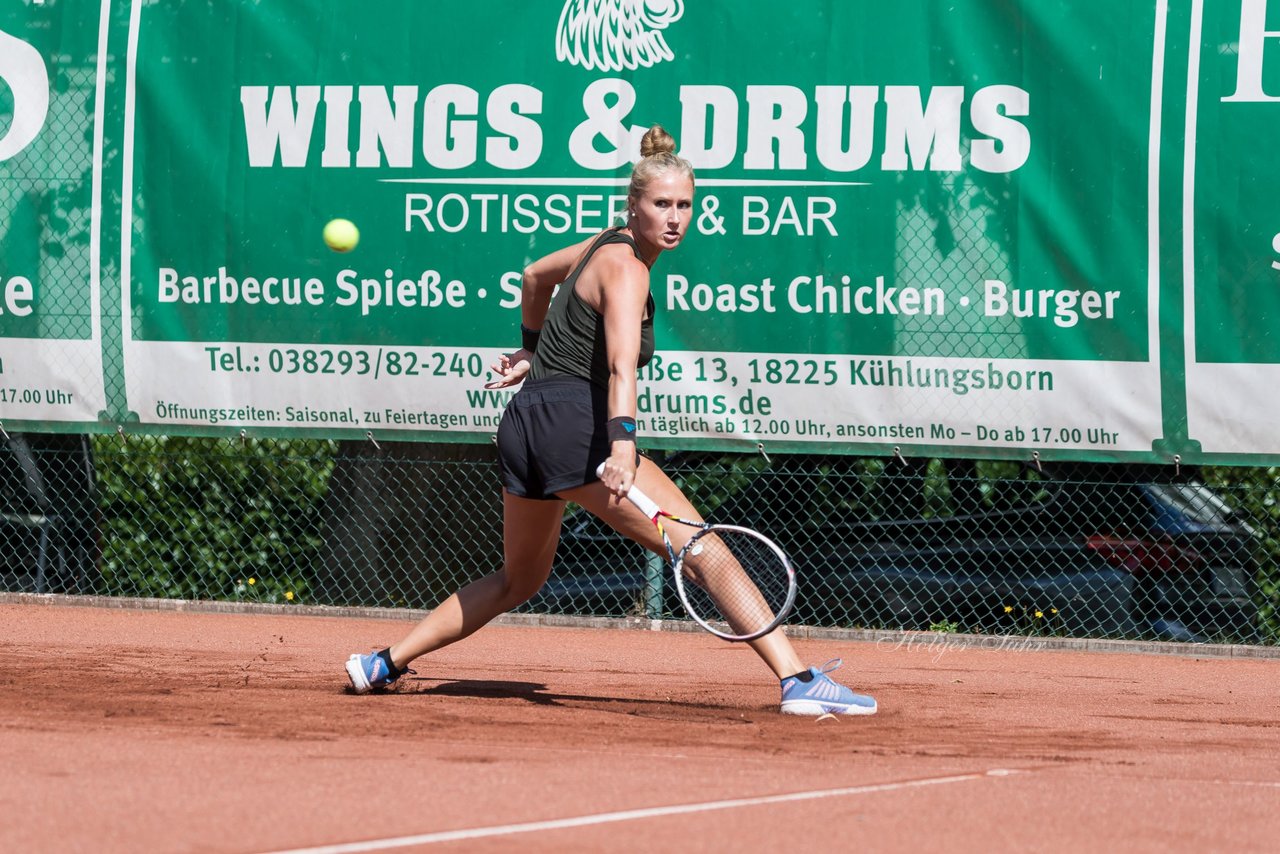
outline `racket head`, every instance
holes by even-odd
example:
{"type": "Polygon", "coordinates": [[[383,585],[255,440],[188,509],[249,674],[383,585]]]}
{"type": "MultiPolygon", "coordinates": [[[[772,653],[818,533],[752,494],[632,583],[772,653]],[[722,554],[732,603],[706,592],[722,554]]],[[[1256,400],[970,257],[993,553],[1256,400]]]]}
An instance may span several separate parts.
{"type": "Polygon", "coordinates": [[[696,532],[680,551],[673,564],[674,580],[678,595],[688,614],[706,630],[726,640],[747,641],[764,636],[781,624],[791,612],[797,589],[795,572],[785,552],[772,540],[755,530],[739,526],[715,524],[696,532]]]}

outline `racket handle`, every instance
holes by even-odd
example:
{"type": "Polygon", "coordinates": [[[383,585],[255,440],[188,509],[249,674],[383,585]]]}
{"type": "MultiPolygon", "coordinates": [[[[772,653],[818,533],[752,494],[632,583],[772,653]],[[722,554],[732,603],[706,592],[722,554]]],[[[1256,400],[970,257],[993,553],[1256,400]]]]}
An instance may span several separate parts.
{"type": "MultiPolygon", "coordinates": [[[[653,522],[662,514],[660,507],[633,483],[625,496],[653,522]]],[[[601,463],[597,468],[596,472],[598,479],[602,476],[605,464],[601,463]]]]}

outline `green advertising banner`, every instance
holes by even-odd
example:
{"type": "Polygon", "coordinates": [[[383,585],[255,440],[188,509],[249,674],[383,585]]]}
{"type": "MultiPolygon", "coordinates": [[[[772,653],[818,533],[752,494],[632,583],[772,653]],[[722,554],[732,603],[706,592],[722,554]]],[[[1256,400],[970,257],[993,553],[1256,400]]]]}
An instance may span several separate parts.
{"type": "Polygon", "coordinates": [[[689,237],[653,268],[658,355],[641,373],[638,422],[649,445],[983,455],[1134,459],[1275,453],[1264,413],[1248,424],[1223,402],[1256,386],[1275,364],[1267,320],[1280,266],[1273,170],[1262,162],[1280,90],[1280,12],[1261,0],[1111,3],[1071,0],[773,4],[755,0],[576,0],[443,5],[388,1],[360,13],[329,2],[66,2],[0,4],[0,247],[0,379],[14,396],[38,389],[39,401],[0,400],[0,420],[57,429],[325,435],[488,442],[510,393],[483,390],[490,363],[518,344],[520,273],[529,262],[618,222],[640,135],[655,122],[669,129],[698,173],[689,237]],[[352,252],[331,252],[320,238],[326,221],[349,218],[361,233],[352,252]]]}
{"type": "Polygon", "coordinates": [[[22,422],[96,422],[105,407],[100,270],[104,75],[102,63],[106,4],[79,3],[75,16],[41,4],[16,4],[9,0],[0,15],[0,425],[23,430],[22,422]],[[15,4],[19,26],[13,26],[15,4]]]}
{"type": "Polygon", "coordinates": [[[1280,207],[1280,176],[1272,143],[1280,137],[1280,2],[1261,0],[1210,1],[1193,3],[1192,27],[1198,49],[1192,57],[1187,107],[1187,140],[1182,208],[1185,258],[1187,415],[1189,433],[1204,452],[1275,456],[1280,453],[1280,400],[1273,393],[1280,385],[1280,207]]]}

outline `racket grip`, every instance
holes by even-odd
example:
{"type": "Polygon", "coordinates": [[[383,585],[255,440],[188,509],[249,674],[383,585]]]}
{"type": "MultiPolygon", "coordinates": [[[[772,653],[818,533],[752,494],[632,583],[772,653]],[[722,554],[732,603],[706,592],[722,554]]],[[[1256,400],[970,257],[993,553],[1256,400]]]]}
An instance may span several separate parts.
{"type": "MultiPolygon", "coordinates": [[[[660,507],[633,483],[626,495],[628,499],[652,521],[656,520],[661,514],[660,507]]],[[[597,468],[596,472],[598,479],[602,476],[605,464],[601,463],[597,468]]]]}

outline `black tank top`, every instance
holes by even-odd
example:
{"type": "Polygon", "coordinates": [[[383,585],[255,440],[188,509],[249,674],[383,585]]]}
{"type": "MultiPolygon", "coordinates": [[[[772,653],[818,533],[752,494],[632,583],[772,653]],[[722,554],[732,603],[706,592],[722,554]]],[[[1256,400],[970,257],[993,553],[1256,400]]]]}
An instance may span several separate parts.
{"type": "MultiPolygon", "coordinates": [[[[641,257],[635,241],[615,227],[602,233],[590,246],[582,260],[560,287],[549,308],[530,370],[530,379],[541,379],[554,376],[573,376],[585,379],[607,390],[610,374],[606,353],[603,316],[580,298],[576,291],[576,281],[600,246],[623,243],[631,247],[637,258],[641,257]]],[[[654,302],[651,292],[647,298],[644,316],[641,326],[641,344],[637,367],[644,367],[654,354],[653,326],[654,302]]]]}

